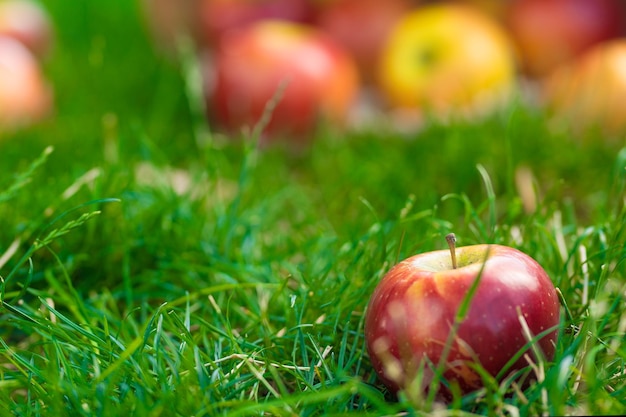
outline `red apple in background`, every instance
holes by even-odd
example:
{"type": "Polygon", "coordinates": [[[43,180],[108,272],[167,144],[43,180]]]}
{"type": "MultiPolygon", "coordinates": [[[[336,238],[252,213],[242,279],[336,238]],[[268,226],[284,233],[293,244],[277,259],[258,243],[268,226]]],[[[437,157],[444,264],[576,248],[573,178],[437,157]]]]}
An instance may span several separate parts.
{"type": "Polygon", "coordinates": [[[625,27],[625,13],[622,7],[623,0],[514,0],[508,9],[506,18],[511,35],[518,47],[524,69],[528,75],[535,77],[544,76],[561,64],[565,63],[596,44],[623,35],[625,27]]]}
{"type": "Polygon", "coordinates": [[[200,43],[206,46],[212,46],[218,43],[223,34],[231,30],[240,28],[260,20],[271,19],[276,19],[302,23],[310,23],[313,17],[314,9],[311,0],[200,0],[197,13],[200,43]]]}
{"type": "MultiPolygon", "coordinates": [[[[505,377],[529,365],[523,356],[508,369],[502,369],[525,345],[530,337],[545,334],[536,344],[548,361],[553,358],[560,315],[560,308],[555,288],[543,268],[531,257],[511,247],[483,244],[452,249],[455,261],[448,250],[435,251],[416,255],[400,262],[386,274],[376,288],[368,305],[365,322],[365,336],[369,354],[376,372],[391,391],[406,390],[410,394],[418,394],[427,392],[435,374],[433,368],[443,362],[443,377],[452,385],[457,385],[462,395],[483,387],[481,375],[475,370],[477,365],[493,376],[505,377]],[[466,314],[452,335],[455,321],[465,297],[475,281],[479,280],[466,314]],[[531,335],[524,331],[522,321],[527,325],[531,335]]],[[[437,395],[441,400],[450,400],[451,391],[439,384],[437,395]]],[[[527,352],[534,361],[538,360],[532,352],[527,352]]]]}
{"type": "Polygon", "coordinates": [[[354,57],[359,67],[364,80],[371,81],[375,76],[381,50],[391,29],[399,19],[413,7],[413,2],[409,0],[327,0],[319,2],[319,10],[315,24],[328,33],[348,50],[354,57]]]}
{"type": "Polygon", "coordinates": [[[565,122],[575,131],[580,131],[592,127],[598,127],[605,133],[605,137],[613,137],[618,140],[623,140],[623,136],[626,132],[626,39],[617,39],[612,41],[599,44],[577,58],[553,72],[545,81],[543,85],[546,104],[558,119],[565,122]]]}
{"type": "Polygon", "coordinates": [[[218,123],[230,130],[253,126],[258,123],[268,103],[274,98],[277,102],[265,131],[266,138],[276,138],[280,136],[288,136],[291,142],[306,141],[320,120],[324,119],[334,123],[340,123],[345,119],[358,92],[359,80],[355,64],[345,50],[323,33],[310,26],[277,20],[265,20],[225,35],[217,50],[213,61],[208,63],[207,70],[209,107],[218,123]]]}
{"type": "Polygon", "coordinates": [[[51,110],[51,90],[45,81],[36,58],[27,47],[20,42],[12,38],[0,36],[0,130],[8,130],[28,124],[41,118],[51,110]]]}
{"type": "Polygon", "coordinates": [[[5,0],[0,2],[0,36],[7,36],[15,38],[29,48],[35,55],[40,56],[44,55],[50,48],[52,44],[53,32],[53,27],[50,17],[47,12],[40,3],[29,0],[5,0]]]}
{"type": "Polygon", "coordinates": [[[382,51],[378,86],[392,108],[413,109],[416,117],[425,112],[435,116],[446,116],[454,115],[473,116],[491,111],[509,97],[516,82],[516,69],[512,46],[506,33],[492,18],[476,9],[465,5],[448,3],[441,3],[419,7],[403,17],[394,27],[382,51]]]}

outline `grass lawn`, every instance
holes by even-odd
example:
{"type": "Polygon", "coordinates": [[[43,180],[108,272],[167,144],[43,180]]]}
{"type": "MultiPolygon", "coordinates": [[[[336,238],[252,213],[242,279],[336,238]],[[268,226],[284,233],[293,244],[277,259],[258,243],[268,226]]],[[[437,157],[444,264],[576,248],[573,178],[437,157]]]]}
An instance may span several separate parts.
{"type": "Polygon", "coordinates": [[[56,45],[44,67],[56,91],[56,114],[33,127],[3,136],[0,142],[0,269],[2,299],[0,337],[0,415],[39,416],[385,415],[473,415],[626,415],[626,207],[626,151],[623,138],[609,140],[594,130],[576,138],[565,128],[554,130],[543,113],[520,104],[481,122],[432,125],[411,135],[382,127],[340,133],[322,129],[310,149],[297,155],[276,148],[262,151],[215,134],[199,112],[190,67],[174,63],[155,52],[145,32],[136,1],[47,0],[57,31],[56,45]],[[489,242],[513,246],[531,255],[544,267],[563,296],[563,318],[556,356],[538,375],[538,382],[523,390],[510,384],[494,385],[445,406],[390,396],[373,372],[363,340],[364,311],[376,283],[394,263],[413,254],[447,247],[443,236],[455,231],[461,245],[489,242]]]}

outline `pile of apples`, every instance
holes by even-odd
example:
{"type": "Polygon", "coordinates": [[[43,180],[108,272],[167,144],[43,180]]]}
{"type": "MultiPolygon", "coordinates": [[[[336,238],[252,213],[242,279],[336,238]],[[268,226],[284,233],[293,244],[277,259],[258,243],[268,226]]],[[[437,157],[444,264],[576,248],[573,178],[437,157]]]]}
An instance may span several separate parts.
{"type": "Polygon", "coordinates": [[[287,138],[291,141],[306,142],[321,122],[341,127],[354,120],[359,108],[375,109],[365,115],[384,114],[399,123],[418,125],[426,117],[442,118],[475,117],[496,111],[513,98],[532,90],[550,112],[582,129],[595,124],[614,134],[626,129],[626,106],[620,105],[621,97],[626,96],[626,41],[625,2],[617,0],[322,0],[143,0],[157,43],[172,50],[181,34],[192,38],[201,52],[208,116],[220,128],[231,132],[258,129],[265,139],[287,138]]]}
{"type": "Polygon", "coordinates": [[[52,107],[52,90],[45,78],[41,68],[41,60],[49,51],[52,45],[53,31],[51,19],[41,4],[31,0],[0,0],[0,132],[13,130],[39,120],[50,112],[52,107]]]}

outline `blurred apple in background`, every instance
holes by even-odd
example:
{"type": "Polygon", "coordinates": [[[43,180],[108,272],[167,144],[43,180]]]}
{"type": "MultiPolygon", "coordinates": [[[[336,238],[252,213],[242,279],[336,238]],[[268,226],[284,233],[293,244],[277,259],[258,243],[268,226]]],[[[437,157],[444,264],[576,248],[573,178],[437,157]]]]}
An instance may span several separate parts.
{"type": "Polygon", "coordinates": [[[606,133],[622,140],[626,130],[626,38],[600,43],[581,56],[562,66],[551,74],[544,83],[546,103],[556,116],[574,130],[582,130],[592,127],[597,127],[606,133]]]}
{"type": "Polygon", "coordinates": [[[0,36],[0,131],[10,130],[38,120],[51,111],[52,103],[51,90],[47,84],[40,69],[38,60],[24,44],[12,38],[0,36]]]}
{"type": "Polygon", "coordinates": [[[264,20],[242,29],[225,34],[212,59],[206,62],[205,71],[207,90],[208,108],[212,111],[211,116],[222,126],[230,130],[253,126],[258,123],[266,107],[273,97],[277,102],[263,136],[264,140],[275,139],[282,136],[292,142],[306,143],[318,122],[325,120],[339,125],[345,120],[358,92],[360,83],[355,63],[349,54],[331,38],[311,26],[276,20],[264,20]]]}
{"type": "Polygon", "coordinates": [[[240,28],[260,20],[271,19],[278,19],[301,23],[311,23],[314,13],[314,8],[311,0],[199,0],[197,14],[200,43],[206,46],[212,46],[218,43],[223,34],[230,30],[240,28]]]}
{"type": "Polygon", "coordinates": [[[515,86],[516,68],[512,46],[506,33],[492,18],[476,9],[465,5],[449,3],[438,3],[419,7],[403,17],[395,26],[382,52],[379,79],[379,87],[391,107],[403,110],[407,109],[414,119],[427,114],[438,117],[479,115],[491,111],[509,97],[515,86]]]}
{"type": "Polygon", "coordinates": [[[477,8],[489,15],[493,18],[499,21],[503,19],[505,15],[506,11],[510,3],[515,0],[462,0],[469,5],[477,8]]]}
{"type": "Polygon", "coordinates": [[[625,12],[622,6],[623,0],[513,0],[507,11],[506,21],[512,37],[519,50],[522,67],[527,74],[534,77],[544,76],[555,68],[599,43],[624,34],[625,20],[625,12]]]}
{"type": "Polygon", "coordinates": [[[51,46],[53,41],[53,27],[50,17],[47,12],[40,3],[29,0],[0,0],[0,36],[6,36],[14,38],[21,42],[33,52],[36,56],[42,56],[47,53],[51,46]]]}
{"type": "Polygon", "coordinates": [[[319,0],[318,4],[319,8],[315,23],[346,48],[354,57],[365,81],[372,81],[375,76],[381,50],[392,28],[400,18],[410,10],[417,1],[405,0],[319,0]]]}

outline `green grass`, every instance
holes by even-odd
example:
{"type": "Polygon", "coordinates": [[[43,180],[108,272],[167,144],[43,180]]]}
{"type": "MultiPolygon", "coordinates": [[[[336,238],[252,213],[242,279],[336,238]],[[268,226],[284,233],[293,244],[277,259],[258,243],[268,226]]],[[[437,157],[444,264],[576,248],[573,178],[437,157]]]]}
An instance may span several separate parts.
{"type": "Polygon", "coordinates": [[[519,105],[481,122],[430,126],[416,134],[400,134],[384,128],[343,133],[322,131],[310,149],[298,156],[277,148],[264,151],[214,135],[197,112],[187,71],[153,51],[134,3],[120,0],[101,2],[51,0],[46,3],[57,22],[57,46],[44,65],[56,91],[57,114],[36,126],[2,137],[0,197],[0,269],[2,296],[0,338],[0,407],[2,415],[35,416],[75,416],[344,415],[424,415],[436,408],[444,415],[626,414],[626,311],[623,304],[626,287],[626,151],[621,140],[610,142],[594,131],[582,139],[550,129],[544,113],[519,105]],[[564,312],[557,354],[536,383],[522,391],[505,381],[444,406],[391,397],[373,374],[363,339],[363,319],[369,296],[380,278],[395,262],[412,254],[445,247],[444,235],[454,230],[461,245],[490,242],[514,246],[539,260],[563,295],[564,312]],[[521,166],[530,169],[537,200],[535,210],[526,210],[515,180],[521,166]]]}

